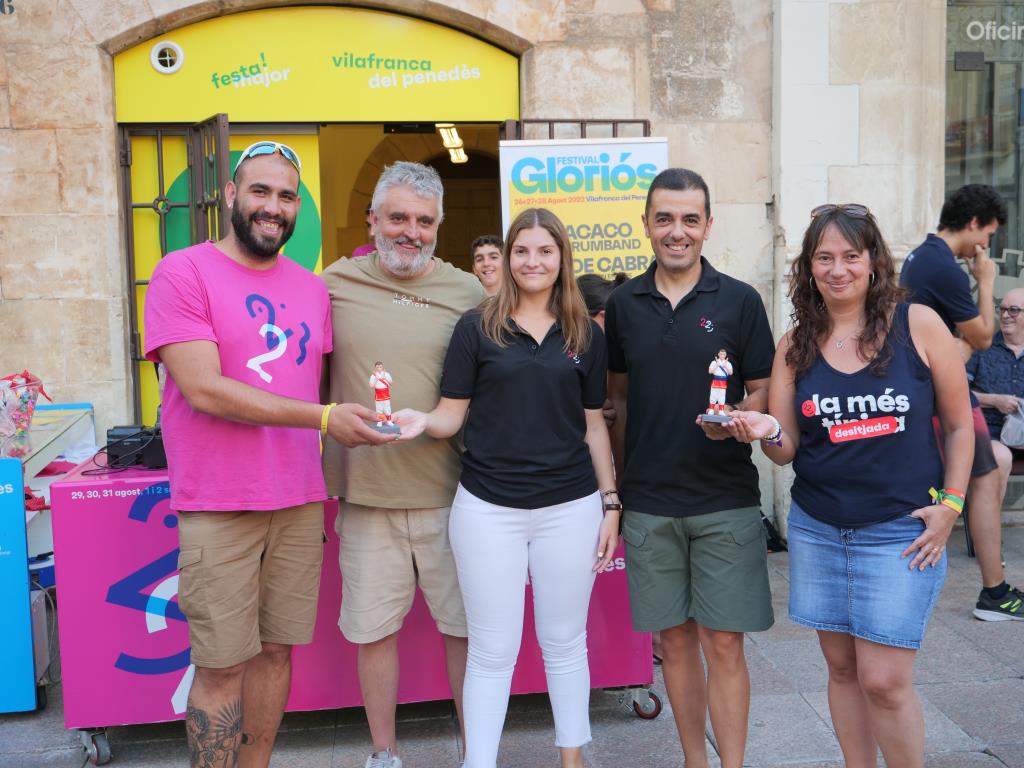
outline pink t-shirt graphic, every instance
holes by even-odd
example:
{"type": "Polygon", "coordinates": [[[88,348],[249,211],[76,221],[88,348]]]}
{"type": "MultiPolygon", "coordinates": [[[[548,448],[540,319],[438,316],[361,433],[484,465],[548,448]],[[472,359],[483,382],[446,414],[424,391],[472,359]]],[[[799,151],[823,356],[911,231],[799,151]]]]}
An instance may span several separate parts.
{"type": "MultiPolygon", "coordinates": [[[[318,402],[323,356],[332,350],[330,301],[322,279],[282,255],[269,270],[250,270],[226,256],[211,241],[168,254],[154,270],[145,299],[145,351],[147,359],[159,362],[159,346],[201,339],[217,343],[223,375],[283,397],[318,402]]],[[[161,420],[168,460],[172,509],[188,511],[273,510],[325,499],[317,430],[248,425],[193,411],[172,377],[168,377],[163,399],[161,420]]]]}

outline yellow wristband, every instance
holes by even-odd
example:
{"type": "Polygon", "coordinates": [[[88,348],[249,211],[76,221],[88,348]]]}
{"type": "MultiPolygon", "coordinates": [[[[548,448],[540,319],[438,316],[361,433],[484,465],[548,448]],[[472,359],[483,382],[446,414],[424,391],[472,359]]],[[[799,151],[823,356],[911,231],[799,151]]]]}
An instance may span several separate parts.
{"type": "Polygon", "coordinates": [[[951,497],[946,496],[941,499],[940,504],[946,506],[954,511],[959,515],[963,513],[963,506],[955,501],[956,500],[951,497]]]}
{"type": "Polygon", "coordinates": [[[331,411],[338,403],[332,403],[324,406],[322,413],[320,431],[322,436],[326,436],[327,432],[329,416],[331,411]]]}

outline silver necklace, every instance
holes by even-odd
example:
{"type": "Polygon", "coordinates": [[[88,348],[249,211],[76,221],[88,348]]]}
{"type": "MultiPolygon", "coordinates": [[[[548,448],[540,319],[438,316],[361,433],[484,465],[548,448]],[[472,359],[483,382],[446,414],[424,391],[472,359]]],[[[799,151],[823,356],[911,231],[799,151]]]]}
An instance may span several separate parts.
{"type": "Polygon", "coordinates": [[[837,350],[842,350],[846,341],[856,334],[858,334],[862,330],[860,327],[849,333],[841,339],[834,342],[837,350]]]}

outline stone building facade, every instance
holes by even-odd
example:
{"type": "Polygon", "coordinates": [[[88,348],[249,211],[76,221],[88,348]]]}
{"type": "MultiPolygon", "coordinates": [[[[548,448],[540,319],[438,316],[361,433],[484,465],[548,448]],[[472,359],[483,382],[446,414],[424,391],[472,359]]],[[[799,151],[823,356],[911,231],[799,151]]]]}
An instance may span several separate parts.
{"type": "MultiPolygon", "coordinates": [[[[368,0],[359,6],[420,17],[466,32],[520,56],[521,118],[647,118],[654,136],[668,136],[670,163],[699,169],[710,183],[715,226],[705,252],[719,268],[753,284],[763,296],[779,336],[786,325],[785,275],[812,206],[825,201],[859,201],[875,210],[898,255],[904,255],[934,224],[942,197],[946,2],[933,0],[368,0]]],[[[0,20],[0,369],[4,373],[28,367],[42,377],[56,401],[93,401],[101,429],[131,419],[126,268],[119,199],[112,56],[126,48],[203,19],[289,3],[251,0],[19,0],[0,20]]],[[[774,472],[762,472],[765,496],[780,502],[782,484],[774,472]]]]}

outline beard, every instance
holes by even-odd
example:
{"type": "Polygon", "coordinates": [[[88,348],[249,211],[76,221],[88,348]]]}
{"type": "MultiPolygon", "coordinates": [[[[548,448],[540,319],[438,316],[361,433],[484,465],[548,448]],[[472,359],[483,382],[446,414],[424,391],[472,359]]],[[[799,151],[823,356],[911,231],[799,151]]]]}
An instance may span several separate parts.
{"type": "Polygon", "coordinates": [[[374,239],[377,252],[381,264],[388,273],[400,278],[410,278],[419,275],[425,268],[433,256],[436,246],[436,242],[425,245],[420,241],[411,241],[405,237],[390,239],[377,232],[374,239]],[[411,242],[420,248],[419,253],[412,257],[406,256],[398,252],[396,245],[411,242]]]}
{"type": "Polygon", "coordinates": [[[235,205],[231,210],[231,224],[236,236],[243,246],[258,260],[269,260],[275,257],[294,232],[295,226],[295,220],[288,221],[284,216],[270,216],[254,213],[247,216],[241,212],[241,206],[235,205]],[[258,216],[268,220],[277,222],[281,227],[278,236],[273,238],[265,236],[257,232],[255,220],[258,216]]]}

